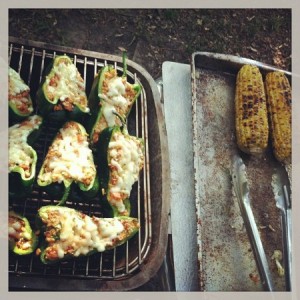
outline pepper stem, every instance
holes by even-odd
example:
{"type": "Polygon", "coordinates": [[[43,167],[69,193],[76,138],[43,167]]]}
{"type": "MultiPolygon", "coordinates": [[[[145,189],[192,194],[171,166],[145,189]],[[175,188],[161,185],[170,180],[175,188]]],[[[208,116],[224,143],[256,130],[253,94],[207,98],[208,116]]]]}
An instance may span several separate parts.
{"type": "Polygon", "coordinates": [[[124,48],[123,51],[122,59],[123,65],[123,77],[126,77],[127,75],[127,61],[126,63],[127,59],[127,52],[124,48]]]}
{"type": "Polygon", "coordinates": [[[68,198],[70,193],[72,184],[71,184],[67,187],[66,187],[63,195],[61,199],[57,205],[58,206],[63,206],[68,198]]]}
{"type": "Polygon", "coordinates": [[[113,114],[117,116],[120,120],[122,124],[123,129],[122,130],[123,133],[128,134],[127,126],[127,122],[125,118],[123,117],[118,113],[114,111],[113,114]]]}

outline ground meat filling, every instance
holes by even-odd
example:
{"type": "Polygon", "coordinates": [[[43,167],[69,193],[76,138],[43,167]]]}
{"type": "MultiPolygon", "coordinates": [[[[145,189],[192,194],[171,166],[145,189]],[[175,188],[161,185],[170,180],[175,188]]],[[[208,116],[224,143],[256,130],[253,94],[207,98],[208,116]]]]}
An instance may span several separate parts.
{"type": "Polygon", "coordinates": [[[94,182],[96,175],[96,169],[93,158],[93,155],[87,139],[87,134],[82,132],[78,123],[71,121],[67,122],[58,134],[55,140],[50,147],[44,161],[43,172],[38,175],[38,180],[44,182],[56,182],[60,183],[66,180],[68,181],[73,180],[78,183],[82,183],[87,187],[94,182]]]}
{"type": "Polygon", "coordinates": [[[111,69],[106,72],[105,71],[103,84],[101,90],[101,92],[98,96],[103,100],[99,103],[102,105],[102,115],[97,122],[94,128],[93,139],[93,143],[96,143],[102,130],[109,126],[121,125],[119,118],[113,113],[116,112],[122,117],[126,117],[131,108],[137,93],[134,89],[132,84],[128,83],[125,77],[118,77],[116,69],[111,69]]]}
{"type": "Polygon", "coordinates": [[[21,78],[19,74],[13,69],[9,67],[9,88],[8,99],[9,103],[16,107],[17,111],[24,115],[28,115],[32,113],[33,112],[33,108],[32,101],[30,97],[30,89],[24,82],[21,78]]]}
{"type": "Polygon", "coordinates": [[[52,102],[60,101],[54,107],[54,111],[62,110],[73,111],[75,105],[83,108],[84,112],[89,112],[88,103],[85,91],[84,81],[82,78],[75,65],[71,63],[66,59],[60,59],[59,64],[55,65],[52,70],[50,74],[46,78],[46,94],[48,99],[52,102]]]}
{"type": "Polygon", "coordinates": [[[25,226],[25,222],[21,219],[14,216],[9,215],[9,225],[8,229],[9,233],[9,240],[14,242],[16,247],[22,250],[26,250],[32,247],[32,239],[31,234],[27,232],[25,226]]]}
{"type": "Polygon", "coordinates": [[[125,135],[118,131],[113,134],[113,135],[109,144],[108,157],[110,172],[110,180],[108,186],[108,194],[107,198],[111,205],[115,206],[121,215],[129,215],[125,207],[124,200],[129,198],[133,184],[138,180],[140,170],[143,168],[144,162],[143,145],[141,140],[133,136],[125,135]]]}
{"type": "Polygon", "coordinates": [[[18,124],[13,125],[9,129],[9,172],[13,172],[17,166],[23,169],[26,178],[30,177],[32,173],[31,171],[34,160],[33,150],[31,146],[27,143],[27,139],[32,130],[37,129],[40,125],[42,121],[41,117],[36,115],[30,117],[26,120],[18,124]]]}
{"type": "Polygon", "coordinates": [[[137,221],[122,220],[115,218],[109,218],[103,219],[95,217],[91,217],[72,209],[64,208],[58,208],[54,210],[48,210],[42,214],[42,220],[44,224],[46,224],[45,238],[48,243],[48,245],[45,251],[45,258],[48,260],[55,260],[64,258],[67,255],[75,256],[86,255],[93,250],[100,252],[106,251],[107,247],[112,247],[129,236],[135,227],[139,227],[137,221]]]}

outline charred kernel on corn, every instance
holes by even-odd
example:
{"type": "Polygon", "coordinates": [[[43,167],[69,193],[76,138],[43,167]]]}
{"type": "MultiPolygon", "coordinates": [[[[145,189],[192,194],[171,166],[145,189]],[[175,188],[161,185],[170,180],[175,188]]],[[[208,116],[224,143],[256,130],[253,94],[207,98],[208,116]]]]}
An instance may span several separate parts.
{"type": "Polygon", "coordinates": [[[274,154],[277,159],[281,162],[288,162],[291,158],[291,89],[290,84],[287,78],[283,72],[278,71],[274,71],[269,73],[266,75],[265,84],[270,123],[271,131],[271,136],[274,154]]]}
{"type": "Polygon", "coordinates": [[[236,81],[235,100],[235,120],[237,143],[240,149],[245,152],[251,154],[260,154],[267,148],[269,131],[268,124],[266,100],[262,76],[257,66],[249,65],[244,65],[238,73],[236,81]]]}

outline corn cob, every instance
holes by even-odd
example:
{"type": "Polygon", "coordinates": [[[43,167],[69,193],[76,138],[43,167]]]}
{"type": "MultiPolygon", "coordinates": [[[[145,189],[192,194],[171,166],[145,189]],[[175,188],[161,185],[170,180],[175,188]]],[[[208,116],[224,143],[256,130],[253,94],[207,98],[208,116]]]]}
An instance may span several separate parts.
{"type": "Polygon", "coordinates": [[[266,148],[267,148],[269,131],[268,124],[268,117],[267,112],[266,99],[262,77],[258,67],[250,65],[244,65],[238,73],[236,82],[235,103],[235,120],[237,143],[239,148],[246,153],[257,155],[263,153],[266,148]]]}
{"type": "Polygon", "coordinates": [[[266,76],[265,83],[268,110],[269,114],[271,131],[271,137],[273,148],[274,154],[277,160],[281,162],[289,161],[291,157],[291,88],[288,80],[284,73],[279,71],[269,72],[266,76]]]}

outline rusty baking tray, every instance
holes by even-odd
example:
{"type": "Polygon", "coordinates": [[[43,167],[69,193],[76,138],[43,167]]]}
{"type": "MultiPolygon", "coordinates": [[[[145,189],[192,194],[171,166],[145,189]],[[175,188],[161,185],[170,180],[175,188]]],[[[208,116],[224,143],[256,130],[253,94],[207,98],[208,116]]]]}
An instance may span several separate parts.
{"type": "MultiPolygon", "coordinates": [[[[234,98],[236,74],[242,65],[248,63],[258,65],[264,77],[267,71],[276,70],[274,67],[252,60],[235,56],[202,52],[197,52],[192,55],[192,84],[193,144],[194,154],[196,210],[198,222],[197,227],[199,274],[200,289],[207,291],[260,291],[262,287],[254,258],[238,204],[233,191],[230,172],[231,158],[234,153],[238,153],[244,160],[250,186],[250,194],[253,211],[265,250],[276,290],[284,291],[284,278],[278,275],[275,263],[271,258],[275,249],[282,250],[280,213],[276,206],[271,186],[273,173],[276,168],[284,168],[275,160],[270,147],[263,157],[257,158],[241,153],[236,146],[234,124],[234,98]]],[[[290,79],[291,73],[284,71],[290,79]]],[[[291,177],[291,165],[288,169],[291,177]]]]}
{"type": "MultiPolygon", "coordinates": [[[[144,138],[145,144],[145,166],[138,181],[134,186],[131,194],[132,210],[132,216],[137,217],[141,225],[139,233],[125,244],[115,249],[87,257],[45,266],[40,261],[34,254],[28,256],[20,257],[9,254],[9,289],[52,290],[132,290],[146,283],[155,275],[162,263],[167,247],[169,203],[170,199],[169,188],[169,164],[166,132],[158,88],[152,77],[140,66],[132,61],[128,60],[128,80],[142,84],[142,92],[128,119],[128,129],[130,133],[144,138]]],[[[9,42],[9,65],[16,70],[30,87],[33,100],[43,74],[43,70],[55,55],[66,54],[70,56],[84,79],[87,95],[91,87],[94,76],[103,65],[110,64],[114,65],[117,70],[122,71],[122,58],[118,56],[64,47],[10,37],[9,42]]],[[[55,204],[56,200],[50,198],[35,185],[31,195],[23,199],[9,199],[9,208],[23,214],[27,218],[34,227],[34,219],[38,208],[44,205],[55,204]]],[[[38,170],[46,153],[47,149],[58,129],[55,125],[48,122],[38,141],[34,146],[38,154],[38,170]]],[[[89,215],[102,216],[102,208],[99,199],[95,198],[89,202],[68,201],[67,206],[75,208],[89,215]]]]}

